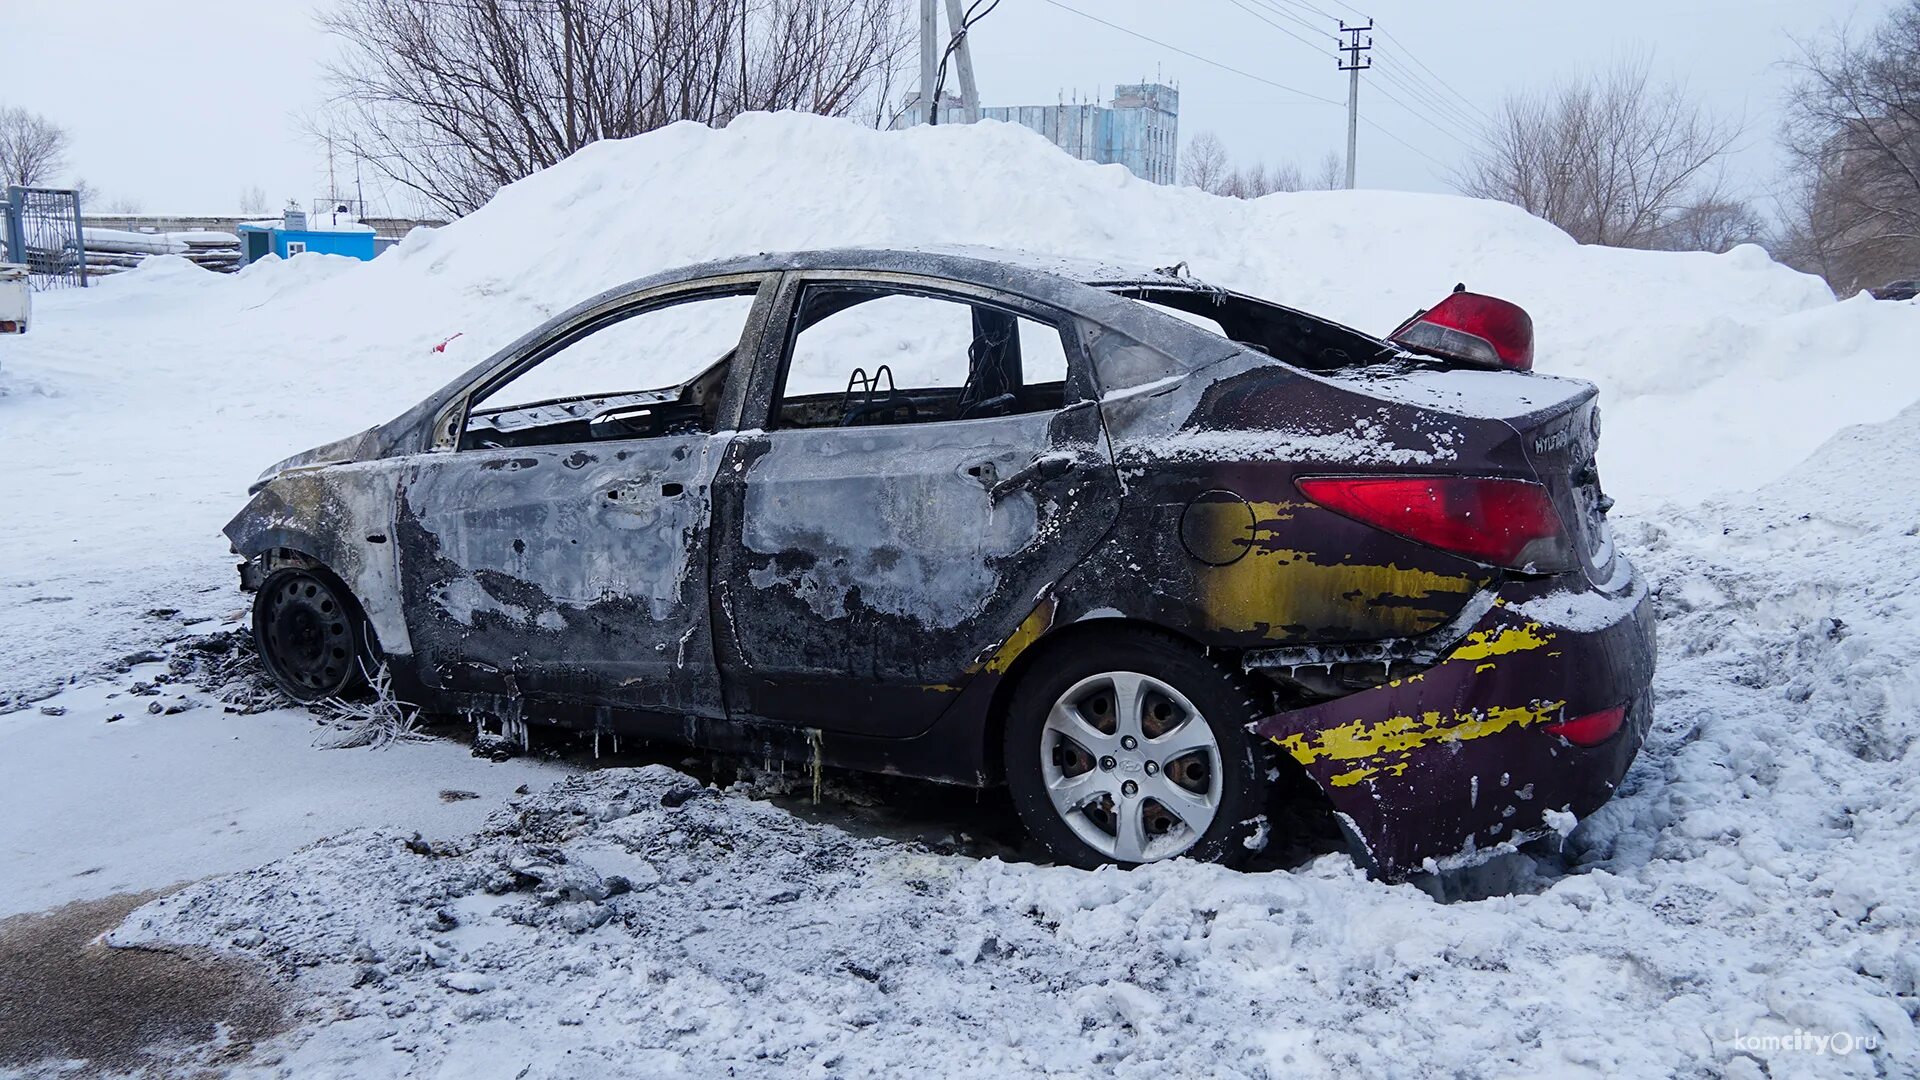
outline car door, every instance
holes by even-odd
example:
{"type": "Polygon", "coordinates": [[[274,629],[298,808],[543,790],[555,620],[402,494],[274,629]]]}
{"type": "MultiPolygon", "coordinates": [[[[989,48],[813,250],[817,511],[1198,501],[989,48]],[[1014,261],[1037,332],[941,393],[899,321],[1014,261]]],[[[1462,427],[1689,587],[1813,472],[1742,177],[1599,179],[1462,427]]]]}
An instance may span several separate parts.
{"type": "Polygon", "coordinates": [[[766,342],[742,427],[764,429],[743,432],[728,447],[715,482],[715,619],[730,710],[739,718],[882,736],[908,736],[926,729],[1041,602],[1044,592],[1098,543],[1118,515],[1119,490],[1086,359],[1068,314],[982,289],[900,275],[814,273],[790,275],[777,311],[784,338],[766,342]]]}
{"type": "Polygon", "coordinates": [[[708,629],[709,492],[731,417],[723,406],[741,341],[755,339],[756,299],[765,276],[744,275],[645,296],[571,321],[476,382],[458,426],[458,446],[413,458],[402,471],[395,530],[406,618],[424,680],[447,689],[512,694],[701,716],[725,716],[708,629]],[[623,390],[675,380],[665,391],[623,390]]]}

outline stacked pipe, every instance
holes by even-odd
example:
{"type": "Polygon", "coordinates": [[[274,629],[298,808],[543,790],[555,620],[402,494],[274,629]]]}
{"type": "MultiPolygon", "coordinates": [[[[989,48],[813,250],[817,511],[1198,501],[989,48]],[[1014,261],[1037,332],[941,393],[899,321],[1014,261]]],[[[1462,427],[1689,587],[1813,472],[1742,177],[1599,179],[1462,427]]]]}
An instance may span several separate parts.
{"type": "Polygon", "coordinates": [[[133,232],[106,228],[86,227],[84,233],[88,277],[101,277],[123,272],[156,255],[179,255],[208,270],[229,273],[238,270],[243,262],[239,238],[232,233],[200,230],[159,233],[133,232]]]}

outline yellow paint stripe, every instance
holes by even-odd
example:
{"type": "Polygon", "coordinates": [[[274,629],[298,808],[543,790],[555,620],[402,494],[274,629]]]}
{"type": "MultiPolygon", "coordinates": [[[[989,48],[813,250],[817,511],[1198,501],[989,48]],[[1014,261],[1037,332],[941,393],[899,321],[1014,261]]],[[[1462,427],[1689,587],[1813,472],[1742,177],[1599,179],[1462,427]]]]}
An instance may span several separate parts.
{"type": "Polygon", "coordinates": [[[1547,631],[1538,623],[1530,622],[1520,627],[1496,627],[1469,634],[1464,642],[1448,658],[1453,660],[1480,660],[1540,648],[1554,639],[1555,635],[1547,631]]]}
{"type": "Polygon", "coordinates": [[[1043,599],[1029,614],[986,662],[984,669],[987,673],[1002,674],[1010,667],[1020,654],[1050,628],[1055,606],[1053,598],[1049,596],[1043,599]]]}
{"type": "Polygon", "coordinates": [[[1298,733],[1272,740],[1300,763],[1309,765],[1319,761],[1357,762],[1359,767],[1335,778],[1335,786],[1348,786],[1384,767],[1392,767],[1394,776],[1404,772],[1407,762],[1389,763],[1381,760],[1390,755],[1405,756],[1418,749],[1435,744],[1467,741],[1548,722],[1558,718],[1565,702],[1553,701],[1514,707],[1496,707],[1446,715],[1436,711],[1392,717],[1371,725],[1362,720],[1316,732],[1311,741],[1298,733]]]}

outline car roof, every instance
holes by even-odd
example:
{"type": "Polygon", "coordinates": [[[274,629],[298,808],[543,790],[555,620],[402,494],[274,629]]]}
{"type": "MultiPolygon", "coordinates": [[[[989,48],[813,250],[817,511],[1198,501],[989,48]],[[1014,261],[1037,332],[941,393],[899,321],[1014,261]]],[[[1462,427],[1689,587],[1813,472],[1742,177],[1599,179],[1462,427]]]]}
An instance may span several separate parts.
{"type": "Polygon", "coordinates": [[[673,281],[728,274],[793,270],[837,270],[912,273],[992,286],[1012,284],[1016,278],[1050,277],[1093,286],[1148,284],[1164,287],[1206,288],[1203,284],[1168,267],[1156,267],[1146,258],[1135,264],[1024,250],[976,245],[937,245],[913,248],[857,247],[762,253],[723,259],[672,270],[631,283],[626,288],[636,290],[673,281]]]}

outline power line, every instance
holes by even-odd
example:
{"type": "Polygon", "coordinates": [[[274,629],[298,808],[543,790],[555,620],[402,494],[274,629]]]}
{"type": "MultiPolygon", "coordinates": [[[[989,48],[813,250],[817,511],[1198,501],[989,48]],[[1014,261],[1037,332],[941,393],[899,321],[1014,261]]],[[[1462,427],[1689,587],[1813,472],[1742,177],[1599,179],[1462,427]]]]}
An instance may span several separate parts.
{"type": "MultiPolygon", "coordinates": [[[[1421,122],[1470,147],[1485,137],[1481,120],[1462,110],[1459,103],[1435,88],[1417,73],[1398,64],[1382,64],[1376,57],[1372,66],[1380,68],[1382,77],[1393,83],[1400,91],[1399,96],[1382,88],[1383,95],[1421,122]]],[[[1283,0],[1253,0],[1272,13],[1314,32],[1314,28],[1300,16],[1282,5],[1283,0]]],[[[1284,2],[1336,21],[1335,17],[1309,0],[1284,0],[1284,2]]],[[[1262,18],[1270,25],[1297,40],[1301,39],[1270,20],[1262,18]]],[[[1382,27],[1381,32],[1398,43],[1398,39],[1382,27]]],[[[1238,6],[1245,6],[1241,0],[1230,0],[1238,6]]]]}
{"type": "Polygon", "coordinates": [[[1043,0],[1048,4],[1136,38],[1203,63],[1319,103],[1340,106],[1340,101],[1319,96],[1251,73],[1210,58],[1170,44],[1070,6],[1058,0],[1043,0]]]}
{"type": "Polygon", "coordinates": [[[1268,18],[1258,10],[1249,6],[1242,0],[1228,0],[1233,4],[1262,22],[1283,34],[1319,52],[1323,46],[1317,45],[1291,30],[1268,18]]]}
{"type": "MultiPolygon", "coordinates": [[[[1405,55],[1420,71],[1407,70],[1407,76],[1435,97],[1451,106],[1457,101],[1479,115],[1483,121],[1492,122],[1493,118],[1470,99],[1456,89],[1423,61],[1389,29],[1383,26],[1378,31],[1398,48],[1396,52],[1389,55],[1405,55]]],[[[1269,9],[1308,29],[1313,29],[1305,20],[1289,11],[1283,4],[1291,5],[1337,23],[1338,17],[1308,0],[1255,0],[1269,9]]],[[[1371,21],[1366,14],[1350,4],[1340,3],[1342,7],[1359,18],[1371,21]]]]}
{"type": "MultiPolygon", "coordinates": [[[[1324,18],[1338,23],[1339,18],[1307,0],[1287,0],[1324,18]]],[[[1360,18],[1367,18],[1364,14],[1354,11],[1355,15],[1360,18]]],[[[1274,4],[1277,0],[1267,0],[1269,4],[1274,4]]]]}
{"type": "MultiPolygon", "coordinates": [[[[1382,78],[1405,94],[1426,111],[1423,118],[1452,134],[1465,133],[1474,140],[1485,139],[1484,126],[1475,118],[1463,113],[1444,99],[1438,99],[1415,83],[1408,81],[1404,73],[1395,67],[1376,59],[1375,68],[1379,70],[1382,78]]],[[[1402,102],[1403,106],[1415,111],[1408,103],[1402,102]]]]}
{"type": "Polygon", "coordinates": [[[1444,172],[1452,168],[1403,139],[1377,122],[1367,117],[1360,117],[1361,121],[1385,136],[1409,150],[1444,172]]]}
{"type": "Polygon", "coordinates": [[[1385,99],[1399,106],[1415,119],[1431,129],[1445,135],[1469,149],[1475,148],[1479,144],[1476,137],[1464,135],[1452,127],[1436,121],[1432,116],[1424,114],[1404,100],[1388,90],[1385,84],[1376,83],[1374,87],[1385,99]]]}
{"type": "MultiPolygon", "coordinates": [[[[1342,102],[1300,90],[1168,43],[1073,7],[1058,0],[1043,0],[1043,2],[1127,35],[1247,79],[1288,92],[1313,102],[1339,107],[1342,102]]],[[[1447,165],[1405,140],[1383,125],[1368,117],[1360,117],[1361,122],[1442,170],[1448,169],[1447,165]]]]}
{"type": "MultiPolygon", "coordinates": [[[[1379,32],[1398,47],[1396,51],[1375,61],[1403,55],[1427,73],[1426,77],[1411,68],[1394,68],[1407,93],[1419,99],[1432,98],[1431,104],[1436,112],[1451,118],[1457,114],[1466,130],[1478,133],[1483,122],[1491,122],[1492,118],[1471,101],[1447,84],[1386,27],[1380,27],[1379,32]],[[1477,119],[1461,108],[1462,104],[1477,115],[1477,119]]],[[[1288,4],[1337,22],[1338,18],[1309,0],[1254,0],[1274,13],[1310,31],[1318,32],[1300,16],[1281,5],[1288,4]]],[[[1358,11],[1350,5],[1342,4],[1350,11],[1358,11]]]]}
{"type": "Polygon", "coordinates": [[[1381,32],[1390,41],[1399,48],[1399,53],[1423,70],[1456,98],[1482,117],[1488,122],[1493,122],[1494,118],[1476,105],[1473,101],[1462,94],[1429,67],[1408,47],[1389,31],[1383,28],[1381,32]]]}
{"type": "Polygon", "coordinates": [[[1430,83],[1421,80],[1413,70],[1405,66],[1394,56],[1388,55],[1380,58],[1383,75],[1393,80],[1409,93],[1460,124],[1468,130],[1479,131],[1483,129],[1487,121],[1481,116],[1464,108],[1458,101],[1435,90],[1430,83]]]}
{"type": "Polygon", "coordinates": [[[1309,32],[1314,34],[1329,33],[1324,27],[1316,26],[1301,16],[1281,6],[1273,0],[1258,0],[1264,9],[1290,21],[1309,32]]]}

